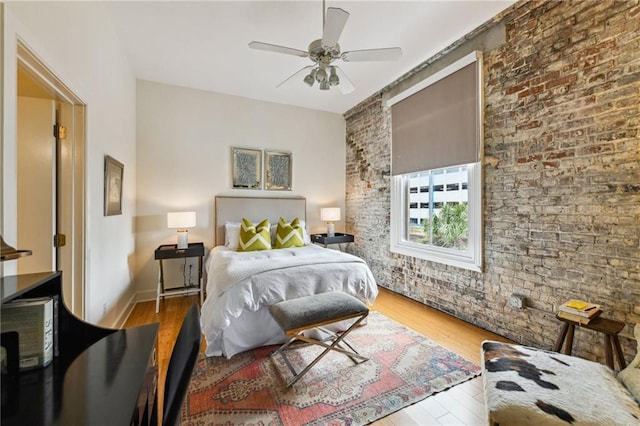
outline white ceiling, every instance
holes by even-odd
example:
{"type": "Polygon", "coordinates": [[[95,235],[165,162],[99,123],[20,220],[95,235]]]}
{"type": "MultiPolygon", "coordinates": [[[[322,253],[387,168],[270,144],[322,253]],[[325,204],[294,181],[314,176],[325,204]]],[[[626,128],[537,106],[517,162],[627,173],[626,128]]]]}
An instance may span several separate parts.
{"type": "Polygon", "coordinates": [[[309,43],[322,35],[322,1],[224,1],[110,2],[106,3],[137,78],[203,90],[339,113],[343,113],[511,5],[513,0],[424,1],[327,1],[326,7],[339,7],[351,13],[339,41],[342,51],[401,46],[403,53],[401,59],[393,62],[342,62],[338,64],[357,88],[345,96],[338,90],[320,91],[317,85],[310,89],[302,81],[276,89],[278,84],[305,66],[311,65],[311,59],[249,49],[247,44],[253,40],[306,50],[309,43]]]}

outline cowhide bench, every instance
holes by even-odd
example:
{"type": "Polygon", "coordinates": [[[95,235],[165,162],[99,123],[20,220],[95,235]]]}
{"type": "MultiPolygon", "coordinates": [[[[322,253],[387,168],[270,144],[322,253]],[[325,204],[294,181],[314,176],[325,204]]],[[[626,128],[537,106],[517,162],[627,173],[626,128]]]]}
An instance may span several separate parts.
{"type": "Polygon", "coordinates": [[[576,357],[519,345],[488,341],[482,342],[483,368],[482,375],[489,426],[530,425],[621,425],[640,425],[640,331],[640,325],[636,325],[635,332],[638,343],[638,354],[631,364],[616,376],[615,372],[602,364],[576,357]]]}
{"type": "Polygon", "coordinates": [[[292,379],[287,382],[287,387],[292,386],[302,377],[331,350],[343,353],[350,357],[355,363],[363,362],[369,359],[359,354],[350,344],[346,342],[345,337],[368,316],[369,309],[363,302],[352,296],[341,292],[328,292],[279,302],[269,307],[271,315],[290,339],[271,355],[272,357],[280,354],[283,358],[285,363],[293,375],[292,379]],[[304,368],[301,372],[297,373],[287,357],[285,352],[289,347],[296,340],[322,346],[326,349],[304,368]],[[322,327],[339,322],[356,318],[355,322],[346,330],[341,332],[333,332],[322,327]],[[310,329],[320,329],[332,335],[327,339],[319,340],[302,334],[310,329]]]}

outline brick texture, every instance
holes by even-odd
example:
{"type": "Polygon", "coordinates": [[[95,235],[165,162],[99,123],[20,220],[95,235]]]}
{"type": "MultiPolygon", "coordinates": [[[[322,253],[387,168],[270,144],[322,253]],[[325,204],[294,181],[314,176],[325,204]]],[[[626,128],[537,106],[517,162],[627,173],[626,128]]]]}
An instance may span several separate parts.
{"type": "MultiPolygon", "coordinates": [[[[505,23],[507,43],[484,53],[484,88],[485,104],[483,178],[484,218],[483,273],[477,273],[389,252],[391,118],[382,96],[398,81],[344,114],[347,122],[346,229],[357,237],[351,251],[367,260],[380,285],[519,342],[548,349],[552,348],[561,324],[553,317],[558,304],[572,297],[602,303],[605,316],[628,323],[620,338],[629,361],[635,351],[635,341],[631,340],[633,324],[640,322],[640,105],[640,7],[638,1],[527,1],[519,2],[487,24],[505,23]],[[520,310],[509,307],[508,298],[515,293],[526,296],[529,308],[520,310]]],[[[603,336],[579,328],[574,341],[574,354],[600,361],[604,360],[603,336]]],[[[439,54],[435,58],[468,42],[469,35],[439,54]]],[[[433,57],[400,80],[427,67],[433,57]]]]}

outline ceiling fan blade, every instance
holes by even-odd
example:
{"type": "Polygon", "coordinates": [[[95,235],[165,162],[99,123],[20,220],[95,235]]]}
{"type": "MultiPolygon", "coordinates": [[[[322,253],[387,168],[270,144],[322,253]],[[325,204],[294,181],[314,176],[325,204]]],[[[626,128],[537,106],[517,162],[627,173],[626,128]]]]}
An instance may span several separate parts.
{"type": "Polygon", "coordinates": [[[293,82],[298,80],[299,82],[303,82],[304,76],[310,72],[315,67],[312,65],[303,68],[296,72],[292,75],[277,85],[276,88],[280,88],[282,86],[287,86],[293,82]]]}
{"type": "Polygon", "coordinates": [[[297,56],[302,57],[308,57],[308,52],[297,49],[281,46],[267,43],[252,41],[247,45],[253,49],[285,54],[297,56]]]}
{"type": "Polygon", "coordinates": [[[341,59],[347,62],[370,61],[390,61],[397,60],[402,54],[402,49],[398,47],[389,48],[371,49],[350,51],[342,53],[341,59]]]}
{"type": "Polygon", "coordinates": [[[327,8],[326,17],[324,24],[322,40],[322,45],[328,47],[334,47],[337,43],[340,36],[344,28],[349,15],[349,13],[342,9],[338,8],[333,8],[327,8]]]}
{"type": "Polygon", "coordinates": [[[355,89],[355,87],[344,71],[339,67],[335,65],[336,73],[340,80],[340,82],[337,87],[341,92],[343,94],[347,94],[353,92],[355,89]]]}

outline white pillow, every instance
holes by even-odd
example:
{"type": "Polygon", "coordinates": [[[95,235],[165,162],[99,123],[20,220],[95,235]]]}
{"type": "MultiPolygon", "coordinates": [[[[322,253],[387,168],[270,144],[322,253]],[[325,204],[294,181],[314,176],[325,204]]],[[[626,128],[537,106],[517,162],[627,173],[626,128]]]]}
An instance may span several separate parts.
{"type": "MultiPolygon", "coordinates": [[[[299,219],[300,224],[303,230],[303,241],[305,245],[311,244],[311,242],[310,235],[308,234],[305,221],[299,219]]],[[[275,225],[271,225],[270,230],[272,245],[275,248],[277,229],[277,224],[273,224],[275,225]]],[[[292,221],[296,218],[294,218],[290,220],[292,221]]],[[[287,218],[284,219],[287,220],[287,218]]]]}
{"type": "Polygon", "coordinates": [[[229,248],[236,251],[239,244],[240,224],[239,222],[225,222],[224,228],[225,236],[225,241],[224,245],[229,248]]]}

